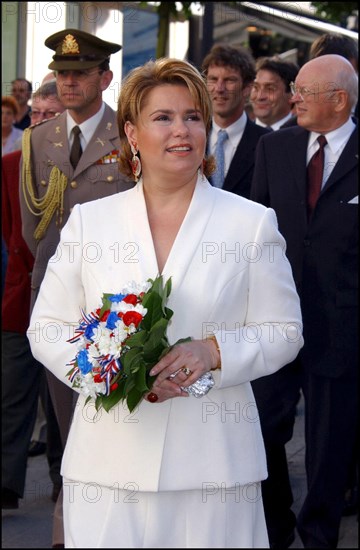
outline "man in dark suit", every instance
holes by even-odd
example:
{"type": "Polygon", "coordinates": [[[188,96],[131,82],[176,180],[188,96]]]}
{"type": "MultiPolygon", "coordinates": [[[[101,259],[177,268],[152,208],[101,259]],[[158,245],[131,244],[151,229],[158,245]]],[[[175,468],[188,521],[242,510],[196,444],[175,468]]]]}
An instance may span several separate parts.
{"type": "MultiPolygon", "coordinates": [[[[278,218],[279,228],[287,242],[287,255],[291,263],[302,306],[305,345],[299,356],[305,404],[306,467],[308,492],[298,518],[297,527],[305,548],[336,548],[349,467],[356,441],[358,406],[358,346],[357,301],[358,259],[358,127],[350,115],[358,97],[357,76],[350,62],[338,55],[325,55],[309,61],[300,70],[292,89],[298,125],[272,134],[261,139],[258,147],[251,195],[252,199],[274,208],[278,218]],[[310,170],[319,147],[323,149],[324,160],[318,199],[309,200],[313,195],[310,170]]],[[[269,396],[268,403],[277,391],[277,383],[272,375],[263,379],[264,388],[269,396]]],[[[260,418],[266,418],[269,412],[265,402],[258,402],[260,418]]],[[[282,381],[286,392],[286,380],[282,381]]],[[[276,434],[275,421],[272,428],[276,434]]]]}
{"type": "Polygon", "coordinates": [[[218,164],[220,164],[217,152],[217,147],[219,132],[226,130],[227,136],[223,145],[224,155],[224,169],[222,175],[215,184],[215,175],[211,179],[212,184],[244,197],[249,198],[254,165],[255,150],[259,138],[270,131],[257,125],[246,116],[245,106],[248,101],[255,76],[255,63],[250,53],[243,48],[235,48],[226,44],[215,44],[205,58],[202,65],[213,106],[213,123],[208,145],[208,154],[214,155],[218,164]]]}

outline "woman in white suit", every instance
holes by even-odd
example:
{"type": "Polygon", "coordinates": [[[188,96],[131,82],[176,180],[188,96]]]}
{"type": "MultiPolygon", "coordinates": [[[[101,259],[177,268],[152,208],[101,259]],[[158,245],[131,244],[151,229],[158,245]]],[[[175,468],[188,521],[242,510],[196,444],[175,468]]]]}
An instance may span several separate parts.
{"type": "Polygon", "coordinates": [[[168,306],[175,311],[167,332],[170,344],[190,335],[193,340],[176,346],[154,366],[152,373],[158,375],[151,390],[131,415],[125,404],[95,414],[94,403],[80,394],[63,459],[65,546],[83,548],[184,548],[267,547],[268,541],[261,497],[261,481],[268,475],[262,437],[250,381],[274,372],[295,358],[302,345],[300,305],[273,210],[211,186],[207,180],[211,163],[204,158],[206,141],[211,122],[211,103],[202,76],[187,62],[164,58],[134,69],[123,83],[118,108],[118,124],[123,147],[121,162],[124,172],[141,176],[135,188],[115,196],[76,206],[66,224],[55,256],[51,259],[33,313],[28,333],[34,356],[65,383],[71,384],[66,375],[74,352],[69,342],[69,324],[77,325],[80,307],[89,312],[98,307],[102,293],[116,293],[129,281],[141,282],[160,274],[173,280],[168,306]],[[216,385],[205,396],[197,398],[182,390],[211,370],[216,385]]]}

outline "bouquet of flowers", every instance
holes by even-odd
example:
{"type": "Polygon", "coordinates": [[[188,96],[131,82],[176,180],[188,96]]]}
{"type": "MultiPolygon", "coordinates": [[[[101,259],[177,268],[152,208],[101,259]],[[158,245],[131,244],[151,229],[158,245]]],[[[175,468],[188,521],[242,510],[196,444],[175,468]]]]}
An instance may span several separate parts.
{"type": "MultiPolygon", "coordinates": [[[[67,342],[76,343],[78,350],[76,356],[69,364],[72,368],[67,374],[74,388],[79,388],[87,397],[86,404],[92,397],[95,401],[96,410],[103,407],[107,412],[121,400],[126,400],[129,411],[133,411],[145,393],[149,392],[155,379],[149,373],[152,367],[171,349],[166,334],[168,324],[173,314],[172,310],[166,307],[166,302],[171,291],[171,278],[163,285],[162,275],[143,284],[130,283],[118,294],[103,294],[101,307],[88,314],[82,311],[82,317],[73,337],[67,342]]],[[[192,339],[191,338],[177,340],[175,345],[192,339]]]]}

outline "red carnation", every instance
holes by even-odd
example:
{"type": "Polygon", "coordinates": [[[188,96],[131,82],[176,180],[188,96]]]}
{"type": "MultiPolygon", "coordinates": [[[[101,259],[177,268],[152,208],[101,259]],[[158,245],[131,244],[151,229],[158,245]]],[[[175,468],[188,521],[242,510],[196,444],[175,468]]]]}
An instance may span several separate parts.
{"type": "Polygon", "coordinates": [[[142,320],[143,316],[139,313],[135,311],[127,311],[123,316],[123,321],[126,326],[128,326],[133,323],[137,329],[138,326],[142,320]]]}
{"type": "Polygon", "coordinates": [[[134,294],[128,294],[122,301],[126,303],[127,303],[131,304],[135,306],[138,300],[136,295],[134,294]]]}
{"type": "Polygon", "coordinates": [[[111,383],[110,390],[111,391],[115,391],[118,387],[118,383],[116,382],[112,384],[111,383]]]}
{"type": "Polygon", "coordinates": [[[109,308],[108,310],[106,310],[103,314],[100,319],[100,321],[105,322],[107,319],[110,313],[110,312],[109,308]]]}
{"type": "Polygon", "coordinates": [[[97,383],[101,383],[103,381],[101,375],[102,374],[96,374],[94,377],[94,382],[97,383]]]}

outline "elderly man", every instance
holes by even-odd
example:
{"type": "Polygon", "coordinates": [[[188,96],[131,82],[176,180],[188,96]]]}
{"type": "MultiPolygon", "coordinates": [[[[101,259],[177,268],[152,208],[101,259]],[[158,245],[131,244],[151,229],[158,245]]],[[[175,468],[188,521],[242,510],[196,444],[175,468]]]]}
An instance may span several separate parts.
{"type": "MultiPolygon", "coordinates": [[[[255,166],[251,198],[273,208],[277,215],[280,230],[287,242],[287,255],[291,263],[302,306],[305,344],[299,355],[305,406],[306,467],[308,491],[298,519],[298,530],[305,548],[336,548],[349,467],[356,442],[358,409],[358,313],[357,309],[358,255],[358,127],[351,114],[358,97],[358,81],[356,73],[349,61],[338,55],[324,55],[308,62],[300,70],[292,87],[293,99],[296,109],[298,125],[266,136],[260,140],[255,166]]],[[[277,395],[277,389],[281,383],[283,398],[288,400],[287,379],[291,381],[291,371],[285,367],[275,374],[263,379],[263,399],[258,401],[260,417],[266,420],[277,395]],[[278,375],[283,377],[280,382],[273,379],[278,375]]],[[[280,408],[279,416],[273,422],[273,436],[277,425],[283,421],[280,408]]],[[[267,445],[284,443],[269,438],[267,445]]]]}

